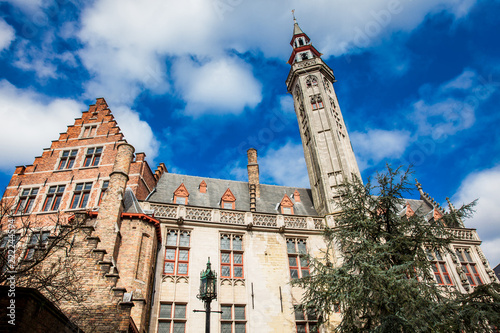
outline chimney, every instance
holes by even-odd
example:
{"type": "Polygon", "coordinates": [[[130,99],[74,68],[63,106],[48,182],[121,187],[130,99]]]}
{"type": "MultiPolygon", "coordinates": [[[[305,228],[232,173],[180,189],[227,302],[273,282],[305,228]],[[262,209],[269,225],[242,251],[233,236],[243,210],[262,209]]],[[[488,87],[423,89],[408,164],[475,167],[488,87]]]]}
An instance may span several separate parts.
{"type": "Polygon", "coordinates": [[[247,152],[248,160],[247,171],[248,169],[248,179],[249,185],[250,197],[251,211],[252,209],[252,203],[255,212],[255,199],[260,197],[259,173],[259,167],[257,161],[257,150],[253,148],[249,148],[247,152]]]}

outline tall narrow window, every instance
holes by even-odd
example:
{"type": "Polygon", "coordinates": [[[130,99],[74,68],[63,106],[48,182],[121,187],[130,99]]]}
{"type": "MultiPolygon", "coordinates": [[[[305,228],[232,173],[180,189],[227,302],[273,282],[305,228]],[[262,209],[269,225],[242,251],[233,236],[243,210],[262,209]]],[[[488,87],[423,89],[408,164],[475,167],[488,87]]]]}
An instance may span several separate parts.
{"type": "Polygon", "coordinates": [[[101,188],[101,192],[99,198],[98,206],[100,206],[102,201],[106,195],[108,188],[109,184],[109,180],[104,180],[101,188]]]}
{"type": "Polygon", "coordinates": [[[30,213],[32,209],[39,189],[37,188],[28,188],[22,190],[18,203],[16,207],[15,214],[25,214],[30,213]]]}
{"type": "Polygon", "coordinates": [[[188,275],[189,261],[190,238],[190,234],[188,231],[172,230],[168,230],[167,235],[166,250],[165,255],[164,270],[164,274],[171,275],[188,275]]]}
{"type": "Polygon", "coordinates": [[[76,184],[72,200],[70,206],[71,209],[80,208],[85,208],[87,205],[90,196],[90,192],[92,187],[92,183],[90,182],[86,182],[88,183],[82,183],[76,184]]]}
{"type": "Polygon", "coordinates": [[[305,311],[298,307],[294,308],[295,315],[296,329],[297,333],[318,333],[319,331],[318,322],[318,318],[315,311],[313,309],[309,309],[305,311]]]}
{"type": "Polygon", "coordinates": [[[470,285],[474,286],[483,284],[476,266],[476,264],[473,260],[470,254],[470,250],[467,248],[456,248],[456,253],[462,265],[463,270],[466,275],[470,285]]]}
{"type": "Polygon", "coordinates": [[[178,333],[184,333],[186,330],[186,309],[187,305],[178,303],[160,303],[160,309],[158,327],[158,333],[167,333],[171,332],[178,333]]]}
{"type": "Polygon", "coordinates": [[[78,150],[66,150],[62,152],[61,158],[58,166],[58,170],[71,169],[74,165],[78,150]]]}
{"type": "Polygon", "coordinates": [[[43,211],[54,211],[58,210],[60,205],[65,188],[65,185],[59,185],[55,186],[50,186],[47,192],[47,195],[45,199],[43,207],[43,211]]]}
{"type": "Polygon", "coordinates": [[[306,240],[302,239],[286,238],[289,264],[290,275],[292,279],[296,279],[304,277],[309,276],[309,263],[306,257],[307,253],[306,240]]]}
{"type": "Polygon", "coordinates": [[[432,267],[436,282],[440,285],[453,285],[449,274],[447,268],[446,264],[439,250],[436,249],[432,250],[427,248],[427,255],[428,259],[432,262],[432,267]]]}
{"type": "Polygon", "coordinates": [[[100,161],[103,148],[101,147],[94,147],[92,148],[88,148],[85,157],[83,166],[86,167],[92,166],[96,166],[98,165],[100,161]]]}
{"type": "Polygon", "coordinates": [[[246,324],[245,305],[221,305],[221,333],[246,333],[246,324]]]}
{"type": "Polygon", "coordinates": [[[220,276],[226,278],[236,278],[240,279],[244,277],[243,264],[243,254],[242,237],[241,235],[223,234],[220,239],[221,259],[221,271],[220,276]]]}

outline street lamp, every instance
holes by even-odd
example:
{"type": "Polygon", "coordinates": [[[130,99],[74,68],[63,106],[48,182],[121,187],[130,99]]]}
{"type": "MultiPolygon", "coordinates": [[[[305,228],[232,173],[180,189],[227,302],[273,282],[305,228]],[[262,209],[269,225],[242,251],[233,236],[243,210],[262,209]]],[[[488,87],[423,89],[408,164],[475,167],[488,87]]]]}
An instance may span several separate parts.
{"type": "Polygon", "coordinates": [[[206,312],[206,324],[205,333],[210,333],[210,316],[211,312],[221,312],[219,311],[211,311],[210,305],[211,301],[217,298],[216,288],[217,278],[216,274],[211,268],[210,258],[208,258],[207,266],[206,270],[200,273],[200,291],[196,298],[202,300],[205,304],[205,310],[194,310],[194,312],[206,312]]]}

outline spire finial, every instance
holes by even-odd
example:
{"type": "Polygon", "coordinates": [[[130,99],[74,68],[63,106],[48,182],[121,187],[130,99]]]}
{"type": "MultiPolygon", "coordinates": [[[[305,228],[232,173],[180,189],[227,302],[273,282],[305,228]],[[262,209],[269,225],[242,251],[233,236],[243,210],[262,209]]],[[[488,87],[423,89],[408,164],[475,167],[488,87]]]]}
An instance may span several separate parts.
{"type": "Polygon", "coordinates": [[[294,8],[291,12],[292,12],[292,16],[293,16],[294,23],[298,23],[297,22],[294,14],[295,10],[294,8]]]}

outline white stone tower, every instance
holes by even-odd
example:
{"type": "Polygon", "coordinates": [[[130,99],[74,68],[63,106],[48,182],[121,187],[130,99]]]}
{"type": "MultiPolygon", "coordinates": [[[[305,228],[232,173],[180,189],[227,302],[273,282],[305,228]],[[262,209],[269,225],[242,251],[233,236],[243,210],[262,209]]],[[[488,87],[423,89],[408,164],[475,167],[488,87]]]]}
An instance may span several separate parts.
{"type": "Polygon", "coordinates": [[[302,31],[294,18],[294,29],[291,43],[293,50],[289,60],[291,67],[286,83],[289,93],[293,94],[295,110],[298,120],[315,208],[319,214],[324,215],[339,211],[334,201],[339,198],[338,186],[347,181],[352,181],[354,176],[361,178],[355,157],[333,86],[335,79],[333,72],[321,59],[321,55],[310,42],[309,37],[302,31]]]}

